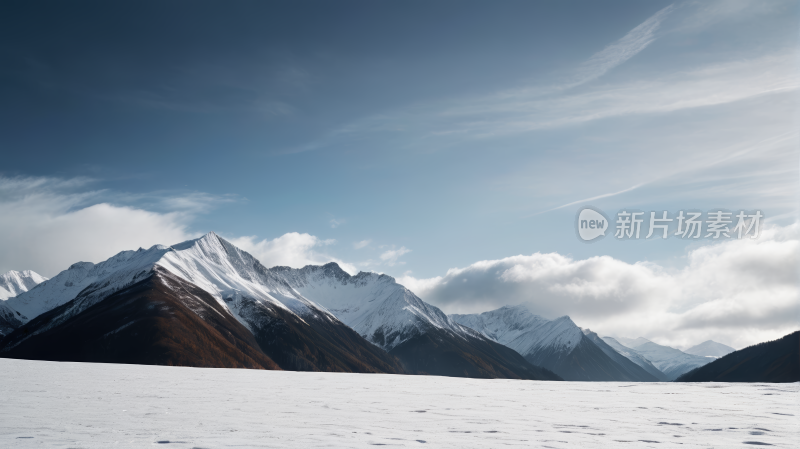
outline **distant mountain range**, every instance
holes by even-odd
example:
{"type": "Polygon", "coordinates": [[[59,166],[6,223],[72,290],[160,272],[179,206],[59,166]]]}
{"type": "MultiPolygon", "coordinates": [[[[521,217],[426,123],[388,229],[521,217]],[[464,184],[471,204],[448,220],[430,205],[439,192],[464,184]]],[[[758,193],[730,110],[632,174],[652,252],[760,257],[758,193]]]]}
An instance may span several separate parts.
{"type": "MultiPolygon", "coordinates": [[[[683,373],[711,362],[714,358],[687,354],[675,348],[659,345],[641,337],[635,339],[621,338],[622,343],[610,337],[601,337],[588,329],[581,329],[567,316],[551,320],[532,314],[524,305],[507,307],[479,314],[450,315],[456,322],[481,332],[484,336],[516,350],[532,363],[548,368],[566,380],[583,381],[638,381],[649,382],[673,380],[683,373]]],[[[698,346],[699,350],[720,350],[724,345],[709,341],[698,346]]]]}
{"type": "Polygon", "coordinates": [[[751,346],[725,355],[713,362],[684,374],[676,380],[680,382],[800,382],[800,330],[780,339],[751,346]]]}
{"type": "Polygon", "coordinates": [[[552,372],[531,364],[516,352],[450,320],[441,310],[424,302],[389,277],[366,272],[352,277],[334,264],[293,269],[285,267],[266,268],[253,257],[212,233],[198,239],[177,244],[122,252],[99,264],[81,262],[0,304],[7,334],[0,343],[0,356],[30,359],[236,367],[297,370],[426,374],[473,377],[559,380],[552,372]]]}
{"type": "Polygon", "coordinates": [[[647,358],[630,348],[621,344],[615,339],[611,337],[602,337],[603,341],[620,354],[622,355],[632,362],[639,366],[647,372],[655,377],[660,381],[667,381],[669,380],[666,375],[652,364],[647,358]]]}
{"type": "Polygon", "coordinates": [[[612,355],[604,351],[567,316],[549,320],[533,314],[524,306],[507,307],[492,311],[468,315],[450,315],[454,321],[476,330],[491,339],[509,347],[521,354],[531,363],[548,368],[566,380],[583,381],[655,381],[659,380],[611,349],[612,355]]]}
{"type": "Polygon", "coordinates": [[[0,357],[48,360],[296,370],[441,375],[462,377],[589,381],[669,381],[734,351],[730,347],[708,340],[684,352],[643,339],[601,337],[588,329],[581,329],[567,316],[551,320],[533,314],[525,306],[509,306],[479,314],[448,316],[388,276],[361,272],[353,277],[334,263],[319,266],[266,268],[252,256],[211,232],[200,238],[169,246],[158,245],[146,250],[124,251],[101,263],[78,262],[49,280],[33,272],[10,272],[0,277],[0,357]]]}
{"type": "Polygon", "coordinates": [[[630,352],[634,352],[648,360],[654,366],[664,374],[666,380],[671,381],[675,379],[679,376],[693,369],[711,362],[712,358],[698,356],[685,353],[677,349],[671,347],[660,345],[645,339],[639,338],[630,344],[640,343],[630,348],[630,352]]]}
{"type": "Polygon", "coordinates": [[[709,340],[682,351],[689,354],[706,357],[719,358],[737,350],[721,343],[709,340]]]}

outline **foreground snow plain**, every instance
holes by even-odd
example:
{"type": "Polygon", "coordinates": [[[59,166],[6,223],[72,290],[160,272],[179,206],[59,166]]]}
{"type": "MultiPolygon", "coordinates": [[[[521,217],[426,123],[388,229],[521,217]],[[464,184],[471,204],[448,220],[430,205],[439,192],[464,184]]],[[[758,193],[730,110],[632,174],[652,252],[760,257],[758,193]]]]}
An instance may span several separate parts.
{"type": "Polygon", "coordinates": [[[248,447],[365,447],[379,445],[423,448],[428,447],[747,447],[764,444],[795,448],[800,440],[799,417],[800,384],[701,384],[546,382],[414,376],[292,372],[49,362],[0,359],[0,447],[140,447],[151,446],[179,448],[248,447]]]}

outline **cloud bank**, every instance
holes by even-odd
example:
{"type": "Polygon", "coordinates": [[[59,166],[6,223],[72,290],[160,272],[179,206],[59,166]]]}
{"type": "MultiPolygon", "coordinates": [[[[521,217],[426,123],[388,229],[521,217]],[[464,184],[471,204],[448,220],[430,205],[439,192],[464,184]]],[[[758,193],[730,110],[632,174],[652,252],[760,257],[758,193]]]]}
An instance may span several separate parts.
{"type": "MultiPolygon", "coordinates": [[[[0,176],[0,274],[12,270],[31,270],[51,278],[77,261],[100,262],[121,251],[148,248],[157,244],[170,245],[198,237],[204,233],[191,230],[191,223],[198,214],[210,212],[216,204],[231,201],[230,196],[220,196],[199,192],[172,194],[165,192],[135,195],[90,189],[94,181],[84,178],[63,179],[48,177],[22,177],[12,178],[0,176]],[[140,204],[135,207],[125,202],[140,204]]],[[[333,244],[334,240],[323,240],[311,235],[292,232],[271,240],[247,236],[229,238],[233,243],[251,253],[267,267],[278,265],[300,267],[309,264],[322,264],[333,261],[338,262],[345,270],[354,274],[358,271],[354,266],[321,252],[322,248],[333,244]]]]}
{"type": "Polygon", "coordinates": [[[307,265],[322,265],[329,262],[336,262],[344,270],[351,274],[357,274],[359,270],[352,264],[348,263],[322,252],[322,248],[336,243],[333,239],[324,240],[306,233],[290,232],[272,240],[268,239],[259,240],[253,236],[237,237],[229,239],[233,244],[246,251],[258,259],[265,267],[282,266],[288,266],[294,268],[301,268],[307,265]]]}
{"type": "Polygon", "coordinates": [[[759,239],[734,240],[700,247],[688,252],[684,269],[670,270],[654,263],[642,262],[631,264],[606,256],[577,260],[556,253],[524,255],[477,262],[466,267],[451,269],[443,276],[423,280],[405,276],[397,279],[425,300],[439,306],[449,313],[471,313],[487,311],[504,305],[527,303],[534,312],[550,318],[568,314],[580,326],[590,328],[604,335],[636,337],[642,336],[664,344],[686,346],[710,339],[740,347],[782,336],[800,328],[800,292],[798,288],[800,228],[797,223],[786,227],[774,226],[763,230],[759,239]]]}
{"type": "Polygon", "coordinates": [[[87,179],[27,178],[0,178],[0,272],[30,269],[50,278],[77,261],[100,262],[120,251],[167,243],[176,243],[197,236],[188,230],[189,214],[179,209],[173,212],[159,213],[128,206],[120,206],[103,201],[106,192],[99,190],[86,190],[91,181],[87,179]]]}

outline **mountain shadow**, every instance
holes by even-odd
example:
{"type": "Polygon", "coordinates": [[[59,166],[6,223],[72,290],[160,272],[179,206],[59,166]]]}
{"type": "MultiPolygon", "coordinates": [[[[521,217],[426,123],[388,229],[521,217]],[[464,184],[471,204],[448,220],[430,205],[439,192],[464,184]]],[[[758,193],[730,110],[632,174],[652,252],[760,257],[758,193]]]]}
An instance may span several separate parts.
{"type": "Polygon", "coordinates": [[[558,375],[547,369],[530,363],[514,350],[482,337],[453,335],[445,331],[430,329],[407,340],[393,348],[389,353],[399,359],[409,373],[457,377],[526,379],[531,380],[563,380],[558,375]]]}
{"type": "Polygon", "coordinates": [[[61,320],[62,313],[69,307],[70,302],[43,314],[20,327],[0,341],[0,357],[57,361],[119,363],[231,368],[280,369],[279,365],[262,351],[248,330],[229,314],[206,292],[161,269],[147,278],[98,302],[74,316],[61,320]]]}
{"type": "Polygon", "coordinates": [[[109,296],[71,317],[65,315],[72,301],[43,314],[20,327],[0,341],[0,357],[58,361],[121,363],[206,367],[385,373],[403,373],[400,361],[365,340],[351,329],[336,320],[307,317],[305,321],[290,313],[257,306],[253,300],[249,317],[258,319],[248,323],[253,329],[253,333],[207,292],[157,266],[147,278],[109,296]]]}
{"type": "Polygon", "coordinates": [[[704,366],[695,369],[679,377],[675,382],[796,382],[800,381],[800,330],[776,340],[762,343],[733,352],[718,359],[704,366]]]}
{"type": "Polygon", "coordinates": [[[584,334],[609,358],[619,367],[619,372],[614,374],[616,376],[622,376],[628,381],[655,382],[661,381],[656,376],[647,371],[618,352],[595,333],[585,328],[584,334]]]}

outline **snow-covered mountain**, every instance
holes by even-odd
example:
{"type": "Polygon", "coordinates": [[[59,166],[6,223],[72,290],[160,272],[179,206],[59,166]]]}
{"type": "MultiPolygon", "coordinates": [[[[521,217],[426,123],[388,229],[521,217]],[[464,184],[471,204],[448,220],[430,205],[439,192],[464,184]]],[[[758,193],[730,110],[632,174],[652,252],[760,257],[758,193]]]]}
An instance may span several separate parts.
{"type": "MultiPolygon", "coordinates": [[[[287,292],[291,290],[281,279],[274,276],[253,257],[210,232],[203,237],[168,247],[157,245],[146,250],[124,251],[99,264],[80,262],[33,289],[5,302],[16,318],[16,327],[25,331],[11,333],[4,341],[3,352],[16,351],[33,358],[47,350],[47,338],[80,339],[82,334],[73,330],[75,321],[87,321],[85,312],[103,310],[106,315],[100,323],[122,319],[118,308],[111,310],[103,301],[125,296],[142,283],[150,283],[148,297],[164,297],[163,302],[181,310],[188,309],[207,323],[216,323],[218,337],[237,343],[227,350],[221,342],[216,355],[197,353],[198,363],[211,356],[228,361],[225,351],[234,351],[236,360],[253,360],[252,356],[239,354],[241,348],[254,346],[257,352],[265,351],[283,367],[291,369],[397,372],[400,363],[367,342],[324,309],[297,295],[271,296],[270,291],[287,292]]],[[[159,324],[163,317],[146,315],[145,311],[128,311],[139,317],[98,338],[102,340],[124,328],[148,325],[139,332],[158,332],[160,340],[209,341],[208,330],[193,319],[184,319],[182,331],[188,335],[173,335],[175,330],[159,324]]],[[[245,366],[271,366],[272,360],[257,363],[243,362],[245,366]]]]}
{"type": "Polygon", "coordinates": [[[35,272],[28,270],[20,272],[12,270],[0,276],[0,300],[7,300],[31,289],[40,283],[48,279],[35,272]]]}
{"type": "MultiPolygon", "coordinates": [[[[24,328],[25,332],[16,332],[6,339],[3,351],[9,351],[28,339],[45,334],[73,323],[87,311],[102,309],[114,314],[103,301],[120,296],[128,298],[129,290],[145,282],[176,307],[197,307],[198,315],[221,314],[235,318],[253,336],[260,347],[281,366],[291,369],[323,369],[348,370],[354,366],[363,368],[357,358],[371,356],[374,363],[365,365],[367,372],[376,364],[384,367],[398,361],[381,350],[396,351],[401,361],[413,372],[460,375],[471,373],[479,377],[557,378],[529,364],[519,355],[448,318],[441,310],[426,303],[390,277],[369,273],[350,276],[334,263],[297,269],[285,267],[266,268],[253,257],[213,233],[171,246],[156,245],[146,250],[124,251],[101,263],[80,262],[35,288],[5,302],[11,328],[24,328]],[[431,360],[444,360],[443,351],[447,351],[456,364],[429,363],[420,355],[426,352],[431,360]],[[201,289],[203,294],[193,293],[184,298],[179,289],[201,289]],[[176,284],[184,286],[169,294],[176,284]]],[[[242,334],[229,321],[221,325],[225,334],[242,334]]]]}
{"type": "Polygon", "coordinates": [[[509,347],[524,355],[532,353],[541,348],[556,348],[560,351],[571,351],[578,343],[582,334],[580,329],[566,316],[551,321],[537,315],[532,314],[525,305],[505,306],[495,310],[478,314],[454,314],[450,316],[454,321],[477,331],[489,338],[499,343],[509,347]]]}
{"type": "Polygon", "coordinates": [[[683,351],[688,354],[706,357],[710,357],[716,359],[724,356],[737,350],[726,345],[710,340],[708,340],[683,351]]]}
{"type": "Polygon", "coordinates": [[[713,358],[704,357],[688,354],[671,347],[659,345],[640,337],[634,340],[628,339],[623,340],[630,342],[641,343],[632,348],[639,354],[647,359],[657,368],[664,373],[668,380],[674,380],[681,375],[696,368],[713,361],[713,358]]]}
{"type": "Polygon", "coordinates": [[[567,316],[549,320],[534,314],[524,305],[517,306],[506,306],[499,309],[479,314],[451,315],[452,319],[458,323],[476,330],[485,336],[518,352],[533,364],[543,366],[553,371],[566,380],[656,380],[643,372],[641,377],[631,377],[630,373],[616,363],[585,335],[581,329],[567,316]]]}
{"type": "Polygon", "coordinates": [[[212,233],[203,237],[168,247],[157,245],[147,250],[124,251],[101,263],[78,262],[37,289],[8,300],[6,304],[17,313],[22,323],[80,296],[64,316],[71,316],[87,308],[97,301],[142,279],[157,265],[208,292],[246,326],[252,326],[247,304],[254,300],[263,305],[279,308],[298,316],[317,315],[340,320],[388,351],[414,334],[413,330],[421,326],[433,326],[463,337],[472,331],[453,322],[440,310],[424,302],[389,276],[366,273],[351,277],[334,263],[323,266],[308,266],[302,269],[283,267],[265,269],[255,258],[212,233]]]}
{"type": "Polygon", "coordinates": [[[30,290],[48,279],[30,270],[20,272],[18,271],[10,271],[0,277],[0,337],[4,336],[12,331],[21,324],[20,317],[14,310],[7,305],[7,300],[30,290]]]}
{"type": "Polygon", "coordinates": [[[479,337],[474,331],[458,324],[436,307],[426,303],[390,276],[364,272],[351,276],[333,262],[322,266],[307,266],[301,269],[294,269],[287,267],[274,267],[269,270],[269,274],[282,281],[287,288],[274,288],[271,295],[281,299],[301,297],[321,306],[370,341],[388,351],[414,336],[433,328],[461,338],[479,337]]]}
{"type": "Polygon", "coordinates": [[[611,346],[596,333],[588,329],[583,329],[583,333],[627,374],[630,379],[641,381],[663,381],[665,376],[651,365],[652,370],[646,369],[635,363],[611,346]]]}
{"type": "MultiPolygon", "coordinates": [[[[639,366],[652,375],[660,380],[664,381],[668,380],[667,376],[657,368],[646,358],[635,350],[623,345],[615,339],[611,337],[602,337],[603,340],[612,348],[620,354],[639,366]]],[[[631,339],[627,339],[628,341],[632,341],[631,339]]]]}

